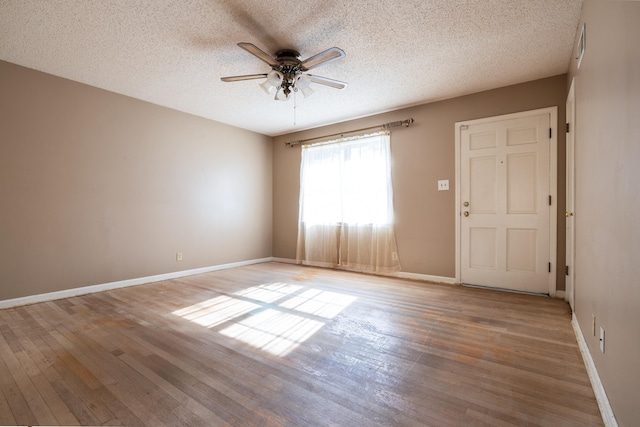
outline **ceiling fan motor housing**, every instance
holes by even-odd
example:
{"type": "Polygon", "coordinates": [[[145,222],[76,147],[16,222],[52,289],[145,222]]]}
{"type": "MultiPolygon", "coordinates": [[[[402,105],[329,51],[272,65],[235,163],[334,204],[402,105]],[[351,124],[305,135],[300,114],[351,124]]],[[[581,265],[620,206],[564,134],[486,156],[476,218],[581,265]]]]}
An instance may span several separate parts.
{"type": "Polygon", "coordinates": [[[281,88],[284,93],[285,97],[289,96],[292,90],[295,90],[295,77],[304,71],[299,58],[300,54],[298,51],[290,49],[284,49],[277,51],[275,55],[278,65],[271,68],[282,73],[283,77],[281,84],[281,88]]]}
{"type": "Polygon", "coordinates": [[[299,58],[301,54],[297,51],[292,49],[283,49],[278,51],[277,50],[275,57],[278,62],[283,65],[299,65],[301,62],[299,58]]]}

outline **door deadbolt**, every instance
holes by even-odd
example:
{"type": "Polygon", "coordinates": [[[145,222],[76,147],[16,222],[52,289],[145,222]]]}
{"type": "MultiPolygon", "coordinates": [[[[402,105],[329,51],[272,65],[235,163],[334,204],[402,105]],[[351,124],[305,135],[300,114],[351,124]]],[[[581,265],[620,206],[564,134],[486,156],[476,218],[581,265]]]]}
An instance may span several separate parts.
{"type": "Polygon", "coordinates": [[[469,205],[469,202],[466,201],[462,204],[466,207],[470,206],[469,205]]]}

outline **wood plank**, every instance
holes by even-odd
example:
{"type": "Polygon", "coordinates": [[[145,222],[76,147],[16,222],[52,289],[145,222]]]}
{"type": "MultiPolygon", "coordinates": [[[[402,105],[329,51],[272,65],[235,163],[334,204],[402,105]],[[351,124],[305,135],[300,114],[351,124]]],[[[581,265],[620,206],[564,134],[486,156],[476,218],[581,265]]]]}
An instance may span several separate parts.
{"type": "Polygon", "coordinates": [[[43,399],[41,395],[29,377],[28,369],[20,363],[19,359],[22,354],[22,349],[17,339],[11,330],[7,328],[0,335],[0,348],[11,348],[12,351],[3,351],[3,358],[9,375],[11,376],[23,398],[26,402],[30,410],[18,414],[14,411],[14,415],[19,423],[23,422],[22,417],[29,418],[35,418],[33,424],[56,425],[57,421],[55,417],[43,399]]]}
{"type": "MultiPolygon", "coordinates": [[[[65,403],[77,421],[76,423],[66,422],[60,422],[68,425],[80,423],[82,425],[97,425],[116,422],[117,418],[108,408],[98,402],[94,393],[86,393],[85,385],[71,370],[67,369],[67,363],[58,363],[71,357],[61,352],[57,346],[52,347],[46,342],[47,334],[38,321],[47,323],[34,311],[28,312],[24,310],[19,312],[30,325],[24,330],[31,342],[24,347],[38,358],[36,362],[50,383],[52,387],[65,403]]],[[[100,387],[96,381],[94,390],[100,387]]],[[[73,365],[78,367],[78,362],[74,360],[73,365]]]]}

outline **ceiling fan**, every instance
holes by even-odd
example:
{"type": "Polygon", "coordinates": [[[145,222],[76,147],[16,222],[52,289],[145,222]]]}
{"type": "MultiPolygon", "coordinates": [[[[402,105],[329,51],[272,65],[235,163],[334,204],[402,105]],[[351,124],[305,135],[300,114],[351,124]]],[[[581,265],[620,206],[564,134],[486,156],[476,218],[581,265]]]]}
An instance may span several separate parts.
{"type": "Polygon", "coordinates": [[[299,59],[301,53],[292,49],[283,49],[276,52],[275,57],[270,55],[251,43],[242,42],[237,45],[271,66],[271,71],[267,73],[222,77],[221,80],[225,82],[232,82],[267,78],[260,86],[267,94],[271,94],[275,89],[275,99],[284,101],[290,99],[291,93],[300,90],[306,98],[314,92],[310,86],[311,82],[337,89],[343,89],[347,87],[348,83],[328,78],[305,73],[307,71],[340,59],[346,56],[342,49],[335,47],[326,50],[304,60],[299,59]]]}

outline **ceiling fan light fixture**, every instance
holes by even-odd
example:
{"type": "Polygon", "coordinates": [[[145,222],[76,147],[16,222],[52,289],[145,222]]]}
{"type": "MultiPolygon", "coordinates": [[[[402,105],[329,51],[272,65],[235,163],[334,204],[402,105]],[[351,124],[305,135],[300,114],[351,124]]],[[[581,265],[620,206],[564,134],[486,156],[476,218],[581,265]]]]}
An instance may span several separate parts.
{"type": "Polygon", "coordinates": [[[275,70],[271,70],[266,76],[266,80],[258,85],[268,94],[272,94],[273,90],[281,87],[283,79],[283,74],[275,70]]]}
{"type": "Polygon", "coordinates": [[[276,93],[275,98],[276,100],[283,101],[287,101],[290,97],[290,93],[286,93],[286,91],[280,88],[279,88],[276,93]]]}
{"type": "Polygon", "coordinates": [[[300,90],[305,98],[311,96],[314,92],[310,86],[311,80],[309,76],[305,74],[300,74],[296,76],[295,85],[296,90],[300,90]]]}
{"type": "Polygon", "coordinates": [[[305,98],[309,97],[310,96],[314,93],[314,91],[313,89],[309,87],[304,87],[306,88],[300,88],[300,90],[305,98]]]}
{"type": "Polygon", "coordinates": [[[274,86],[268,81],[270,80],[265,80],[265,81],[259,84],[259,85],[264,92],[269,95],[270,94],[271,94],[274,88],[274,86]]]}
{"type": "Polygon", "coordinates": [[[298,74],[295,78],[295,83],[296,87],[300,89],[305,88],[310,86],[311,80],[309,76],[305,74],[298,74]]]}
{"type": "Polygon", "coordinates": [[[271,70],[267,75],[267,82],[269,82],[273,87],[277,87],[281,85],[283,78],[283,74],[275,70],[271,70]]]}

